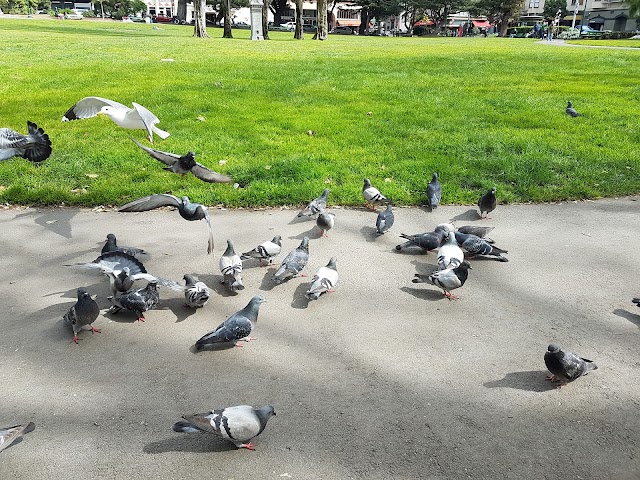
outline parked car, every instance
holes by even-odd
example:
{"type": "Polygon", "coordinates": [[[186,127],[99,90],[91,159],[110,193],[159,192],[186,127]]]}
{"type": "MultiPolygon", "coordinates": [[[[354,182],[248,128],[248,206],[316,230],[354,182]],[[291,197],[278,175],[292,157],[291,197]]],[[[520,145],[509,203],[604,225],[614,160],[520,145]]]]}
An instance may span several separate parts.
{"type": "Polygon", "coordinates": [[[290,31],[288,28],[282,25],[276,25],[272,22],[269,22],[268,25],[268,30],[273,31],[290,31]]]}
{"type": "Polygon", "coordinates": [[[346,26],[336,26],[330,33],[335,34],[348,35],[352,35],[356,32],[350,27],[346,26]]]}
{"type": "Polygon", "coordinates": [[[282,24],[279,26],[284,27],[288,30],[291,31],[295,30],[295,22],[289,22],[282,24]]]}
{"type": "Polygon", "coordinates": [[[596,30],[592,28],[587,25],[580,25],[580,36],[582,37],[586,37],[601,36],[603,32],[599,30],[596,30]]]}
{"type": "Polygon", "coordinates": [[[145,21],[145,19],[143,17],[139,16],[129,16],[128,19],[133,22],[138,23],[144,23],[145,21]]]}
{"type": "Polygon", "coordinates": [[[73,10],[69,13],[64,14],[64,19],[77,20],[81,20],[84,18],[81,12],[77,10],[73,10]]]}
{"type": "Polygon", "coordinates": [[[161,15],[157,15],[153,17],[153,22],[158,23],[173,23],[173,17],[169,17],[161,15]]]}
{"type": "Polygon", "coordinates": [[[305,25],[307,24],[303,25],[303,32],[314,33],[317,31],[317,27],[313,25],[305,25]]]}

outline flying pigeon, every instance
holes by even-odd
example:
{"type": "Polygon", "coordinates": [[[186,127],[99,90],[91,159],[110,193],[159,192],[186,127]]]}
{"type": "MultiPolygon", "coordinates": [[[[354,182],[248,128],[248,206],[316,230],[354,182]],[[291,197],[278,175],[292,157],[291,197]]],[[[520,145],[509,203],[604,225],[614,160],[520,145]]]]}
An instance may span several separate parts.
{"type": "Polygon", "coordinates": [[[114,101],[98,97],[85,97],[79,101],[66,112],[62,118],[62,122],[91,118],[99,114],[107,115],[111,120],[119,126],[126,129],[139,129],[146,130],[150,142],[153,143],[153,133],[157,134],[161,139],[165,139],[171,134],[157,128],[155,124],[159,123],[159,120],[154,114],[144,107],[132,101],[133,109],[114,101]]]}
{"type": "Polygon", "coordinates": [[[437,252],[437,261],[441,270],[458,267],[464,260],[464,254],[456,241],[454,232],[448,232],[444,242],[437,252]]]}
{"type": "Polygon", "coordinates": [[[277,283],[281,283],[285,280],[299,275],[308,262],[309,256],[309,238],[305,236],[299,246],[285,257],[279,268],[274,275],[274,281],[277,283]]]}
{"type": "Polygon", "coordinates": [[[35,424],[31,422],[25,425],[18,425],[10,427],[0,427],[0,451],[4,450],[13,444],[19,443],[22,439],[23,435],[32,432],[35,428],[35,424]]]}
{"type": "Polygon", "coordinates": [[[246,252],[241,255],[241,260],[247,260],[253,258],[257,258],[262,266],[262,260],[267,260],[270,265],[274,257],[281,253],[281,235],[276,235],[271,241],[267,241],[262,243],[250,251],[246,252]]]}
{"type": "Polygon", "coordinates": [[[210,411],[203,413],[183,416],[184,421],[176,422],[173,426],[173,431],[181,433],[196,433],[203,432],[216,434],[235,444],[237,448],[255,449],[256,445],[249,441],[262,433],[270,417],[276,414],[272,406],[265,406],[257,408],[246,405],[240,405],[210,411]]]}
{"type": "Polygon", "coordinates": [[[137,315],[139,322],[145,322],[144,312],[155,308],[159,300],[159,294],[157,288],[157,281],[153,280],[148,283],[146,287],[122,294],[121,296],[113,296],[107,297],[113,305],[112,313],[116,313],[122,309],[130,310],[137,315]]]}
{"type": "Polygon", "coordinates": [[[377,204],[387,203],[388,199],[376,188],[372,186],[370,180],[365,177],[362,192],[365,201],[365,205],[374,211],[377,204]]]}
{"type": "Polygon", "coordinates": [[[579,115],[579,113],[573,108],[572,103],[571,101],[568,101],[566,109],[566,114],[567,114],[572,117],[578,117],[579,115]]]}
{"type": "Polygon", "coordinates": [[[545,365],[552,375],[547,376],[547,380],[554,382],[560,382],[557,388],[560,388],[593,370],[598,369],[597,365],[590,360],[582,358],[573,353],[564,351],[558,346],[554,344],[550,344],[547,351],[544,356],[545,365]]]}
{"type": "Polygon", "coordinates": [[[483,218],[482,213],[486,212],[487,214],[485,218],[491,218],[487,215],[497,207],[496,192],[496,188],[494,187],[479,198],[478,205],[480,212],[480,218],[483,218]]]}
{"type": "Polygon", "coordinates": [[[222,323],[214,330],[201,337],[195,344],[196,350],[200,350],[207,345],[226,343],[233,343],[235,347],[242,347],[235,342],[242,340],[248,342],[253,339],[250,335],[257,321],[260,305],[267,301],[262,295],[255,295],[243,309],[233,314],[222,323]]]}
{"type": "Polygon", "coordinates": [[[442,187],[438,179],[438,175],[434,172],[432,176],[432,180],[427,185],[427,198],[429,206],[432,210],[438,207],[441,199],[442,193],[442,187]]]}
{"type": "Polygon", "coordinates": [[[184,292],[185,298],[185,305],[192,308],[202,308],[208,301],[210,296],[208,287],[196,277],[192,275],[185,274],[183,278],[185,280],[186,284],[184,292]]]}
{"type": "Polygon", "coordinates": [[[378,215],[376,222],[376,227],[377,233],[381,235],[385,233],[393,226],[394,220],[394,215],[392,211],[392,204],[388,202],[386,210],[381,211],[378,215]]]}
{"type": "Polygon", "coordinates": [[[508,259],[503,255],[509,252],[499,248],[490,244],[476,235],[462,233],[458,231],[455,235],[456,240],[460,247],[473,255],[480,255],[495,256],[499,260],[503,262],[508,262],[508,259]]]}
{"type": "Polygon", "coordinates": [[[226,285],[231,291],[235,292],[240,290],[244,290],[245,287],[242,281],[242,270],[243,266],[240,257],[235,252],[232,240],[228,239],[227,242],[227,247],[219,262],[219,266],[224,278],[222,283],[226,285]]]}
{"type": "Polygon", "coordinates": [[[426,251],[434,250],[440,246],[448,231],[445,227],[437,227],[433,232],[431,232],[409,235],[401,233],[400,237],[408,240],[404,244],[400,244],[395,247],[398,251],[410,246],[417,246],[426,251]]]}
{"type": "Polygon", "coordinates": [[[336,267],[336,257],[332,257],[327,265],[319,269],[314,276],[308,289],[304,295],[310,300],[316,300],[325,293],[332,292],[338,281],[338,273],[336,267]]]}
{"type": "Polygon", "coordinates": [[[207,207],[198,203],[192,203],[186,195],[179,199],[171,194],[154,194],[130,202],[118,209],[119,212],[139,212],[152,210],[159,207],[168,206],[177,207],[178,211],[182,218],[189,221],[193,221],[205,219],[209,228],[208,246],[207,253],[211,254],[214,247],[213,233],[207,207]]]}
{"type": "Polygon", "coordinates": [[[321,236],[328,237],[326,232],[334,227],[335,221],[335,215],[331,213],[322,212],[324,213],[319,214],[316,223],[323,235],[321,236]]]}
{"type": "Polygon", "coordinates": [[[493,239],[486,237],[486,235],[492,231],[496,227],[476,226],[462,226],[456,229],[459,232],[466,234],[470,234],[478,236],[484,240],[489,243],[494,243],[493,239]]]}
{"type": "Polygon", "coordinates": [[[134,139],[130,137],[132,141],[152,157],[167,165],[164,169],[178,174],[185,175],[190,172],[196,177],[201,180],[210,183],[229,183],[233,181],[231,177],[212,171],[203,165],[195,161],[195,152],[188,152],[185,156],[180,156],[176,154],[161,151],[147,147],[141,144],[134,139]]]}
{"type": "Polygon", "coordinates": [[[77,344],[80,339],[77,335],[84,326],[89,326],[91,332],[101,333],[101,331],[93,327],[92,323],[96,320],[100,313],[100,309],[98,305],[91,297],[85,288],[77,288],[77,302],[64,314],[63,319],[72,326],[74,336],[71,340],[77,344]]]}
{"type": "Polygon", "coordinates": [[[115,235],[110,232],[107,236],[106,241],[101,251],[101,254],[112,252],[122,252],[135,257],[138,257],[147,253],[142,249],[137,248],[133,247],[127,247],[123,246],[121,247],[117,245],[117,240],[115,235]]]}
{"type": "Polygon", "coordinates": [[[309,203],[303,210],[298,213],[297,217],[307,216],[311,216],[316,215],[322,213],[326,209],[327,203],[327,197],[331,189],[326,188],[320,197],[316,198],[309,203]]]}
{"type": "Polygon", "coordinates": [[[26,136],[9,128],[0,128],[0,161],[9,159],[15,156],[19,156],[33,162],[38,163],[47,159],[52,152],[51,143],[48,135],[44,133],[43,129],[38,127],[35,123],[27,121],[28,133],[26,136]]]}
{"type": "Polygon", "coordinates": [[[463,261],[458,267],[451,269],[439,270],[427,275],[415,274],[415,278],[411,281],[414,283],[429,283],[442,288],[444,295],[449,299],[458,299],[455,295],[451,294],[451,290],[452,290],[462,287],[466,281],[468,276],[468,270],[472,268],[468,261],[463,261]]]}

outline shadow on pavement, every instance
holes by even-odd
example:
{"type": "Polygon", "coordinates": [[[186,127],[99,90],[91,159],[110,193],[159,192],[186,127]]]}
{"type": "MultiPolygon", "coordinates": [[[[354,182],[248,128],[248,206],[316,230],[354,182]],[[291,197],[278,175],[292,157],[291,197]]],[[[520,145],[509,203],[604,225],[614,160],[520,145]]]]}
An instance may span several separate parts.
{"type": "Polygon", "coordinates": [[[615,309],[612,313],[629,321],[634,324],[640,328],[640,315],[636,314],[635,314],[624,309],[615,309]]]}
{"type": "Polygon", "coordinates": [[[143,448],[144,453],[151,454],[155,454],[171,452],[184,452],[201,453],[222,452],[236,450],[235,446],[212,434],[209,435],[205,433],[184,434],[176,433],[174,437],[169,437],[163,440],[147,443],[143,448]]]}
{"type": "Polygon", "coordinates": [[[484,383],[483,386],[487,388],[510,388],[535,392],[544,392],[557,389],[557,386],[546,380],[547,371],[521,371],[519,372],[513,372],[506,374],[504,378],[499,380],[484,383]]]}

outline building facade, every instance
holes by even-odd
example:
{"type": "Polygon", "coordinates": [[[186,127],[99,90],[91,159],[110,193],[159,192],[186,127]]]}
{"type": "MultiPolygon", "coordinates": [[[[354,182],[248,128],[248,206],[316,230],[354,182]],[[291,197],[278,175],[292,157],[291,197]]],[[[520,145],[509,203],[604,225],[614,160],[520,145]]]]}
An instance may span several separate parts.
{"type": "MultiPolygon", "coordinates": [[[[574,14],[577,8],[576,23],[586,25],[597,30],[624,31],[631,31],[640,30],[640,18],[630,18],[628,6],[620,0],[567,0],[567,10],[570,14],[562,19],[561,24],[569,25],[573,22],[574,14]]],[[[527,25],[532,25],[537,22],[544,21],[543,13],[545,0],[526,0],[525,7],[519,17],[519,23],[527,25]]]]}

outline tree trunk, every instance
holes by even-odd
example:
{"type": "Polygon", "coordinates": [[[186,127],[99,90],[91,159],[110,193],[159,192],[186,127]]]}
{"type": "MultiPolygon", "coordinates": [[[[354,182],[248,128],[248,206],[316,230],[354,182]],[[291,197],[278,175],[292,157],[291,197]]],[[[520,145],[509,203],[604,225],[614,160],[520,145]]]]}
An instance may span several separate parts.
{"type": "Polygon", "coordinates": [[[368,30],[369,16],[368,8],[364,7],[361,10],[361,22],[359,28],[359,34],[362,35],[366,35],[368,30]]]}
{"type": "Polygon", "coordinates": [[[222,8],[224,11],[224,19],[223,38],[233,38],[232,33],[231,27],[230,6],[230,0],[221,0],[222,8]]]}
{"type": "Polygon", "coordinates": [[[302,26],[303,22],[302,18],[303,8],[303,0],[295,0],[296,9],[295,14],[295,22],[296,22],[294,35],[294,39],[303,39],[304,35],[302,26]]]}
{"type": "Polygon", "coordinates": [[[317,0],[317,26],[316,32],[313,39],[322,40],[326,40],[328,36],[327,7],[327,0],[317,0]]]}
{"type": "Polygon", "coordinates": [[[180,18],[180,20],[184,20],[186,23],[187,17],[187,1],[185,0],[178,0],[176,16],[180,18]]]}
{"type": "Polygon", "coordinates": [[[194,0],[194,32],[193,36],[204,38],[208,38],[208,35],[206,31],[205,10],[206,0],[194,0]]]}
{"type": "Polygon", "coordinates": [[[272,0],[263,0],[262,17],[263,37],[265,40],[269,40],[268,19],[268,14],[271,1],[272,0]]]}

